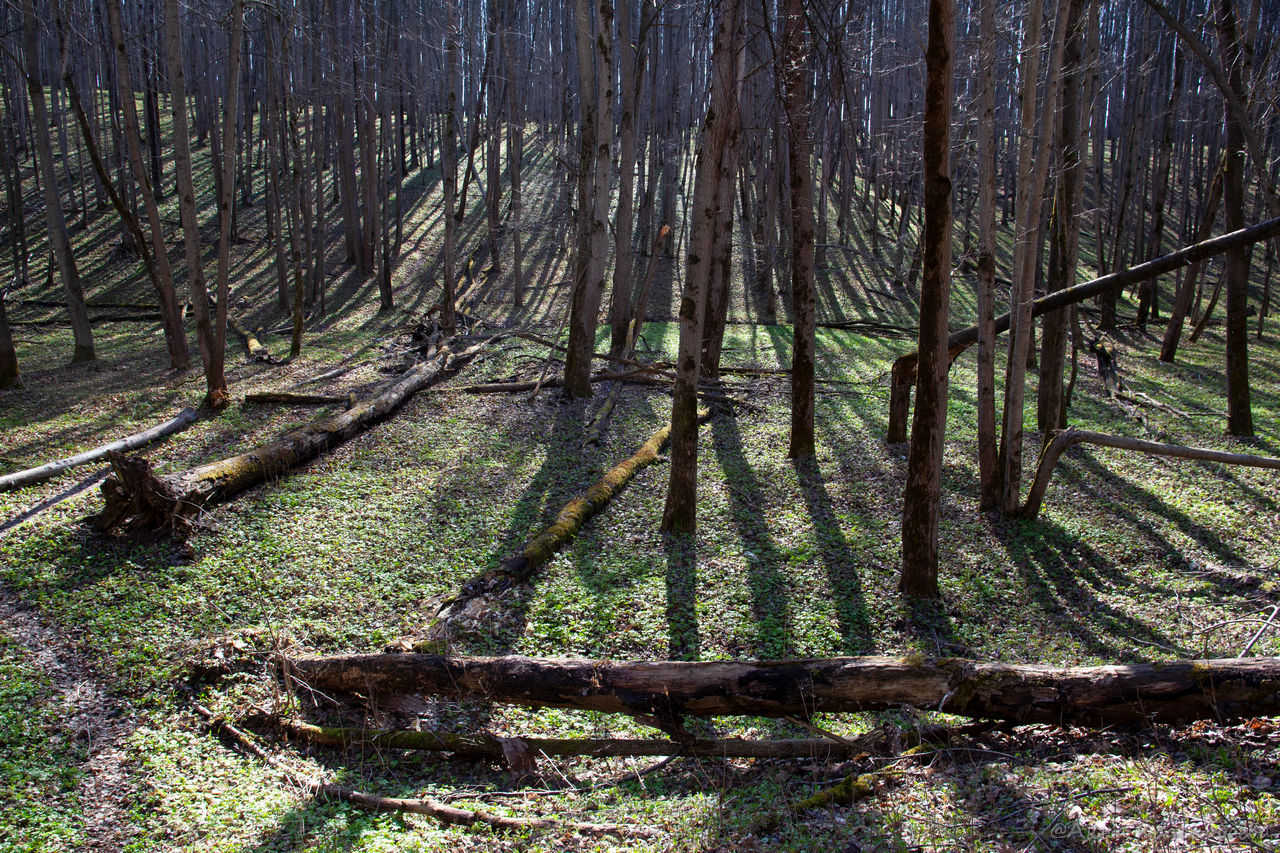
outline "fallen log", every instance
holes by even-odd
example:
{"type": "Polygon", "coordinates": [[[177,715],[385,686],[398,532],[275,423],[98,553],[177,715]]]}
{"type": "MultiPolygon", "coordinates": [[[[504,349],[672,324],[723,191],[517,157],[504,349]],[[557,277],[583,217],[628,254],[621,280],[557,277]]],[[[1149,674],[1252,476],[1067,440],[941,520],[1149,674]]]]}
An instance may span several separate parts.
{"type": "Polygon", "coordinates": [[[485,344],[478,344],[454,356],[446,346],[434,359],[422,363],[372,396],[341,413],[325,416],[244,453],[172,474],[156,475],[146,459],[115,454],[110,457],[113,474],[101,485],[105,507],[92,521],[102,531],[138,535],[168,534],[183,538],[193,531],[195,518],[205,507],[224,501],[255,485],[284,476],[296,468],[339,445],[396,410],[411,397],[475,356],[485,344]]]}
{"type": "MultiPolygon", "coordinates": [[[[736,738],[690,740],[607,738],[557,738],[519,737],[531,754],[543,753],[549,756],[622,757],[627,756],[650,757],[673,756],[794,759],[799,758],[846,758],[865,752],[867,744],[860,741],[841,742],[826,738],[759,740],[736,738]]],[[[401,730],[374,730],[313,725],[300,720],[281,720],[275,726],[294,737],[315,744],[340,748],[363,746],[378,748],[451,753],[459,756],[504,759],[506,754],[502,739],[489,735],[462,735],[445,732],[401,730]]]]}
{"type": "Polygon", "coordinates": [[[1276,470],[1280,470],[1280,458],[1241,454],[1196,447],[1161,443],[1125,436],[1113,435],[1072,428],[1056,432],[1043,449],[1029,494],[1019,513],[1020,517],[1033,519],[1038,516],[1049,483],[1061,453],[1071,446],[1084,443],[1157,455],[1276,470]]]}
{"type": "Polygon", "coordinates": [[[627,827],[614,824],[592,824],[562,821],[545,818],[524,818],[493,814],[487,811],[461,809],[431,798],[412,799],[383,797],[328,783],[317,777],[297,773],[263,749],[246,733],[230,722],[200,705],[194,705],[195,709],[211,731],[225,736],[239,747],[275,769],[290,786],[312,793],[320,798],[344,802],[372,812],[395,812],[420,814],[431,817],[443,824],[469,826],[479,823],[504,831],[526,831],[530,829],[556,829],[576,831],[594,835],[633,835],[649,836],[654,834],[652,829],[643,827],[627,827]]]}
{"type": "Polygon", "coordinates": [[[244,402],[252,404],[272,404],[298,406],[321,406],[335,404],[354,404],[354,396],[320,395],[307,394],[282,391],[260,392],[246,394],[244,402]]]}
{"type": "MultiPolygon", "coordinates": [[[[500,564],[465,583],[454,596],[444,601],[437,609],[434,621],[428,626],[424,643],[429,647],[452,637],[456,623],[480,623],[493,601],[504,592],[529,579],[578,533],[588,520],[603,509],[641,470],[657,461],[662,450],[669,440],[671,427],[669,423],[652,435],[635,454],[612,468],[590,487],[567,503],[552,522],[515,553],[500,564]]],[[[710,418],[710,410],[701,410],[699,420],[710,418]]]]}
{"type": "Polygon", "coordinates": [[[114,452],[122,452],[139,448],[159,439],[181,431],[198,419],[195,409],[186,408],[172,419],[116,441],[108,443],[75,455],[0,477],[0,492],[12,490],[49,479],[73,468],[99,460],[114,452]]]}
{"type": "MultiPolygon", "coordinates": [[[[1231,249],[1252,244],[1280,234],[1280,218],[1273,219],[1195,244],[1136,266],[1109,274],[1035,299],[1032,304],[1032,317],[1037,317],[1109,291],[1152,279],[1162,274],[1223,253],[1231,249]]],[[[917,353],[913,351],[899,357],[892,367],[889,421],[886,440],[890,443],[906,442],[910,408],[911,390],[916,380],[917,353]]],[[[946,342],[953,363],[958,354],[978,341],[978,327],[974,325],[951,334],[946,342]]],[[[1009,330],[1010,316],[1007,312],[994,320],[995,335],[1009,330]]]]}
{"type": "Polygon", "coordinates": [[[269,364],[277,364],[282,363],[267,347],[260,342],[256,332],[245,329],[234,317],[228,316],[228,323],[234,332],[243,339],[249,356],[253,360],[269,364]]]}
{"type": "Polygon", "coordinates": [[[475,699],[534,707],[556,707],[626,714],[678,722],[682,716],[746,715],[776,717],[883,710],[908,706],[979,719],[1094,727],[1280,715],[1280,658],[1237,658],[1083,667],[1058,667],[981,662],[959,658],[927,659],[870,657],[742,662],[625,661],[510,657],[453,657],[413,654],[372,654],[313,658],[291,661],[296,678],[321,692],[369,696],[417,694],[475,699]]]}

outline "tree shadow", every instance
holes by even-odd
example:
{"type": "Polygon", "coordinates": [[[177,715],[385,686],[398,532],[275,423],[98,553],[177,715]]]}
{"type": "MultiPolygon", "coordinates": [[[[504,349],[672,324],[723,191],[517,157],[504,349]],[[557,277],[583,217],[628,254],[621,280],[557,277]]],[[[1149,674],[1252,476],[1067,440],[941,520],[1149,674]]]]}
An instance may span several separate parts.
{"type": "Polygon", "coordinates": [[[818,463],[812,456],[793,460],[802,493],[829,583],[835,598],[835,613],[840,629],[841,651],[852,654],[871,652],[874,648],[869,620],[855,553],[835,513],[830,495],[818,463]]]}

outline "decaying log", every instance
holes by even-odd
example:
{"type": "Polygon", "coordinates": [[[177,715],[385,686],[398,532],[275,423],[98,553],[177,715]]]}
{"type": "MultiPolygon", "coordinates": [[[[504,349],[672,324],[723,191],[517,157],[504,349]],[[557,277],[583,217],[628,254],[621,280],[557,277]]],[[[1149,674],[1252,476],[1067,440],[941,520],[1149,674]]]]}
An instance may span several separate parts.
{"type": "Polygon", "coordinates": [[[292,470],[340,444],[392,413],[412,396],[474,357],[485,345],[480,343],[455,355],[445,346],[435,358],[420,364],[372,396],[359,402],[344,412],[319,418],[248,452],[172,474],[156,475],[145,458],[111,455],[113,474],[102,485],[105,507],[93,520],[103,531],[139,535],[167,534],[183,537],[192,533],[195,516],[206,507],[223,501],[259,483],[287,475],[292,470]]]}
{"type": "MultiPolygon", "coordinates": [[[[495,598],[515,586],[528,580],[577,534],[589,519],[602,510],[641,470],[657,461],[669,439],[671,427],[669,423],[652,435],[635,454],[611,469],[590,487],[570,501],[560,510],[553,522],[531,539],[516,553],[497,566],[465,583],[454,596],[444,601],[437,610],[434,622],[427,627],[426,643],[434,643],[448,639],[459,621],[480,622],[495,598]]],[[[701,410],[699,420],[710,418],[709,410],[701,410]]]]}
{"type": "Polygon", "coordinates": [[[351,407],[356,402],[354,396],[318,395],[282,391],[261,392],[245,394],[245,402],[252,404],[273,404],[297,406],[321,406],[335,404],[347,404],[351,407]]]}
{"type": "Polygon", "coordinates": [[[415,694],[470,698],[523,706],[570,708],[676,720],[684,716],[750,715],[776,717],[885,710],[906,705],[973,718],[1014,722],[1100,726],[1280,715],[1280,658],[1237,658],[1066,668],[984,662],[956,658],[930,659],[870,657],[742,662],[625,661],[510,657],[454,657],[412,654],[373,654],[299,659],[291,663],[299,680],[328,694],[376,696],[415,694]]]}
{"type": "Polygon", "coordinates": [[[99,460],[114,452],[122,452],[139,448],[154,441],[181,431],[198,419],[195,409],[187,408],[170,420],[124,438],[92,449],[79,454],[29,469],[0,477],[0,491],[9,491],[49,479],[75,467],[99,460]]]}
{"type": "Polygon", "coordinates": [[[194,705],[195,709],[211,731],[222,734],[242,749],[274,768],[290,785],[323,798],[347,803],[372,812],[400,812],[426,815],[448,825],[471,826],[478,823],[508,831],[522,831],[532,829],[554,829],[575,831],[595,835],[649,836],[654,830],[646,827],[626,827],[614,824],[595,824],[571,822],[544,818],[522,818],[495,814],[481,810],[461,809],[431,798],[409,799],[377,796],[326,782],[319,778],[298,773],[260,747],[249,735],[230,722],[200,705],[194,705]]]}
{"type": "MultiPolygon", "coordinates": [[[[865,751],[866,744],[859,741],[844,743],[827,738],[758,740],[736,738],[714,739],[695,739],[685,742],[663,739],[519,737],[530,753],[557,756],[616,757],[625,756],[690,756],[746,758],[847,758],[865,751]]],[[[365,746],[381,749],[398,749],[450,753],[461,756],[503,759],[506,753],[501,739],[490,735],[464,735],[432,731],[391,730],[383,731],[341,727],[318,726],[298,720],[283,720],[277,726],[292,736],[311,743],[342,748],[365,746]]]]}
{"type": "Polygon", "coordinates": [[[234,332],[243,339],[249,356],[252,360],[270,364],[277,364],[281,363],[257,337],[257,333],[247,330],[234,317],[228,316],[228,323],[234,332]]]}
{"type": "Polygon", "coordinates": [[[1156,455],[1269,469],[1280,470],[1280,458],[1241,454],[1196,447],[1161,443],[1125,436],[1107,434],[1070,428],[1062,431],[1057,431],[1043,449],[1029,494],[1019,513],[1023,518],[1035,518],[1039,514],[1047,487],[1061,453],[1075,444],[1086,443],[1156,455]]]}
{"type": "MultiPolygon", "coordinates": [[[[1197,243],[1139,265],[1103,276],[1035,299],[1032,304],[1032,317],[1037,317],[1109,291],[1152,279],[1160,275],[1236,248],[1265,240],[1280,233],[1280,217],[1197,243]]],[[[917,353],[913,351],[897,358],[892,368],[889,420],[887,439],[888,443],[899,443],[906,440],[910,409],[910,395],[916,376],[917,353]]],[[[953,333],[948,338],[947,345],[953,359],[967,347],[977,342],[979,328],[975,325],[953,333]]],[[[1009,330],[1010,316],[1007,312],[994,320],[994,328],[997,335],[1009,330]]]]}

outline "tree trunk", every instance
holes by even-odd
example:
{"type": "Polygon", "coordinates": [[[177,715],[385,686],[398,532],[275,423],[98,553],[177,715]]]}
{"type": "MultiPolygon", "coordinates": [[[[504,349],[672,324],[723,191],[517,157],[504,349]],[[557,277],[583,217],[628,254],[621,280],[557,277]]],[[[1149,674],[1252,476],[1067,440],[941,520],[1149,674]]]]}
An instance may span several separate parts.
{"type": "Polygon", "coordinates": [[[1280,714],[1280,658],[1198,660],[1066,668],[981,662],[957,658],[918,661],[904,658],[871,657],[745,662],[624,661],[511,657],[456,658],[413,654],[374,654],[292,660],[290,666],[302,683],[316,690],[374,697],[409,694],[471,698],[534,707],[560,707],[653,717],[678,724],[680,717],[745,715],[775,717],[897,709],[904,705],[975,718],[1004,720],[1019,724],[1107,726],[1184,723],[1204,719],[1217,721],[1280,714]]]}
{"type": "Polygon", "coordinates": [[[174,474],[156,475],[145,458],[114,455],[110,462],[115,473],[102,484],[105,507],[94,519],[95,526],[105,531],[144,536],[160,534],[182,538],[191,533],[202,509],[227,500],[254,485],[281,478],[308,461],[337,446],[394,412],[408,399],[478,353],[484,344],[479,344],[454,356],[446,346],[436,357],[421,364],[374,395],[339,414],[320,418],[247,452],[174,474]]]}
{"type": "Polygon", "coordinates": [[[74,337],[73,363],[92,362],[95,358],[93,337],[81,283],[71,247],[58,188],[49,129],[50,125],[40,68],[37,29],[33,0],[22,0],[26,81],[33,111],[32,131],[36,149],[36,163],[44,191],[49,244],[57,263],[67,298],[68,310],[74,337]]]}
{"type": "Polygon", "coordinates": [[[814,393],[815,323],[814,310],[815,250],[810,115],[808,78],[811,72],[808,46],[809,38],[803,0],[786,0],[780,60],[788,133],[788,163],[790,180],[791,282],[793,309],[793,338],[791,416],[788,459],[814,454],[814,393]]]}
{"type": "Polygon", "coordinates": [[[696,526],[697,458],[697,390],[700,374],[703,336],[721,162],[733,112],[729,103],[737,89],[734,46],[740,44],[741,0],[724,0],[718,8],[713,44],[710,98],[698,145],[685,283],[679,311],[680,336],[676,381],[673,395],[670,474],[661,527],[665,532],[692,533],[696,526]]]}
{"type": "MultiPolygon", "coordinates": [[[[1158,259],[1094,279],[1071,288],[1041,297],[1030,304],[1031,317],[1037,317],[1056,309],[1075,304],[1103,293],[1109,288],[1121,288],[1226,252],[1230,248],[1250,245],[1280,234],[1280,217],[1189,246],[1158,259]]],[[[892,369],[888,436],[886,440],[893,443],[902,441],[906,433],[905,425],[910,411],[910,390],[915,381],[918,355],[914,350],[896,359],[892,369]]],[[[952,333],[946,340],[952,361],[966,348],[978,341],[978,325],[952,333]]],[[[995,319],[993,326],[996,335],[1010,329],[1010,314],[1006,313],[995,319]]]]}
{"type": "Polygon", "coordinates": [[[1018,515],[1025,518],[1035,518],[1039,513],[1050,478],[1061,453],[1075,444],[1086,443],[1156,455],[1276,470],[1280,470],[1280,459],[1275,458],[1232,453],[1201,448],[1159,443],[1130,437],[1070,429],[1058,432],[1047,442],[1038,465],[1036,478],[1018,515]]]}
{"type": "Polygon", "coordinates": [[[979,107],[978,121],[979,225],[980,238],[976,272],[977,286],[978,343],[976,392],[977,401],[978,462],[980,486],[979,511],[988,512],[997,508],[1000,494],[995,407],[995,387],[994,374],[995,352],[994,310],[995,302],[995,212],[997,169],[995,145],[995,69],[996,57],[995,0],[982,0],[981,13],[979,107]]]}
{"type": "Polygon", "coordinates": [[[120,0],[105,0],[116,63],[116,79],[123,108],[124,133],[133,174],[141,195],[150,233],[154,285],[163,319],[162,323],[173,369],[186,372],[190,367],[190,357],[175,292],[170,263],[157,201],[158,186],[148,174],[148,167],[141,142],[136,103],[131,83],[132,75],[121,19],[120,0]]]}
{"type": "Polygon", "coordinates": [[[15,387],[21,387],[22,383],[17,357],[4,303],[8,287],[0,287],[0,389],[15,387]]]}
{"type": "MultiPolygon", "coordinates": [[[[1203,265],[1200,261],[1189,265],[1176,296],[1164,334],[1159,359],[1167,363],[1174,362],[1185,320],[1189,312],[1196,289],[1197,281],[1203,265]]],[[[1209,238],[1221,199],[1225,162],[1216,172],[1210,186],[1208,197],[1196,234],[1197,241],[1203,241],[1209,238]]]]}
{"type": "Polygon", "coordinates": [[[574,278],[564,392],[569,399],[591,396],[589,375],[602,294],[607,237],[612,139],[613,121],[607,120],[612,102],[612,1],[599,1],[594,40],[592,34],[591,0],[577,0],[575,6],[577,56],[579,65],[581,122],[578,191],[579,206],[574,258],[574,278]]]}
{"type": "Polygon", "coordinates": [[[949,357],[947,347],[953,222],[950,161],[952,80],[952,54],[955,32],[955,12],[952,0],[930,0],[926,55],[927,75],[923,140],[924,200],[925,226],[921,237],[924,277],[921,290],[916,398],[903,500],[901,591],[909,598],[938,598],[938,522],[947,408],[949,357]]]}
{"type": "Polygon", "coordinates": [[[227,388],[224,374],[225,352],[225,335],[216,335],[209,311],[209,299],[205,281],[201,242],[192,172],[186,91],[186,81],[178,0],[164,0],[166,47],[172,116],[175,169],[188,275],[196,324],[197,340],[206,377],[206,402],[212,405],[223,405],[227,399],[227,388]]]}
{"type": "MultiPolygon", "coordinates": [[[[1226,303],[1227,432],[1237,436],[1249,436],[1254,434],[1251,407],[1247,352],[1247,312],[1249,263],[1245,247],[1236,247],[1226,252],[1224,258],[1226,303]]],[[[1243,186],[1245,121],[1228,107],[1226,111],[1226,143],[1223,185],[1223,209],[1227,230],[1235,230],[1243,226],[1244,191],[1243,186]]],[[[1222,63],[1229,76],[1230,88],[1242,103],[1245,98],[1244,61],[1232,0],[1217,0],[1217,25],[1222,63]]]]}
{"type": "MultiPolygon", "coordinates": [[[[194,409],[187,408],[170,420],[124,438],[72,456],[22,471],[0,477],[0,492],[13,490],[47,480],[73,468],[99,460],[111,454],[136,449],[164,437],[180,432],[196,420],[198,416],[194,409]]],[[[3,322],[2,307],[0,307],[0,322],[3,322]]]]}

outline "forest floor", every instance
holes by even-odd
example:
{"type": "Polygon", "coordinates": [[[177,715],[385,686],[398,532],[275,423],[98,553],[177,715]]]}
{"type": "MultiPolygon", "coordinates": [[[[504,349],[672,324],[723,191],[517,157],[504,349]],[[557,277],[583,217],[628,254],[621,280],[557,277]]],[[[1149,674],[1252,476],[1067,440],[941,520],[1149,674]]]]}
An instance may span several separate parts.
{"type": "MultiPolygon", "coordinates": [[[[299,471],[208,512],[187,547],[106,540],[82,521],[101,506],[96,465],[0,499],[0,850],[849,850],[1280,850],[1280,728],[1274,720],[1101,732],[1033,725],[958,738],[925,756],[871,755],[852,761],[678,759],[651,773],[635,759],[540,759],[539,775],[515,781],[502,766],[385,750],[338,751],[264,740],[290,767],[388,796],[428,796],[502,813],[653,827],[654,838],[601,838],[544,830],[524,834],[442,827],[422,817],[369,813],[311,796],[207,729],[192,703],[232,717],[286,703],[267,663],[272,653],[371,652],[421,630],[436,598],[512,552],[571,497],[637,448],[670,414],[662,388],[628,387],[599,447],[582,448],[583,424],[603,398],[564,404],[555,393],[472,396],[457,390],[468,383],[538,376],[548,348],[509,338],[372,429],[299,471]],[[888,767],[873,795],[854,804],[794,814],[785,808],[846,774],[888,767]],[[777,829],[753,833],[752,820],[769,811],[782,817],[777,829]]],[[[973,356],[963,356],[952,371],[941,529],[943,605],[909,608],[896,592],[905,447],[885,445],[889,364],[914,343],[906,336],[825,329],[818,333],[818,455],[800,464],[785,460],[789,408],[785,376],[732,380],[752,406],[716,416],[701,432],[698,536],[684,539],[659,534],[666,466],[648,468],[507,606],[502,625],[461,636],[455,652],[655,659],[712,659],[918,653],[1061,665],[1237,655],[1280,601],[1280,479],[1273,473],[1079,446],[1065,455],[1038,521],[1004,521],[978,514],[973,356]]],[[[356,369],[314,389],[342,393],[376,387],[405,346],[405,332],[435,299],[434,190],[422,173],[397,277],[397,310],[377,313],[376,287],[330,258],[330,314],[307,329],[302,356],[282,366],[247,361],[234,335],[229,343],[232,407],[143,452],[163,470],[177,470],[248,448],[313,412],[243,403],[247,391],[277,389],[344,364],[356,369]]],[[[16,327],[26,388],[0,393],[0,474],[80,451],[167,418],[203,395],[201,375],[168,372],[158,322],[98,324],[99,364],[69,368],[70,332],[58,324],[16,327]]],[[[1224,355],[1220,324],[1168,366],[1157,361],[1158,335],[1125,325],[1114,338],[1124,381],[1171,408],[1123,407],[1108,397],[1087,353],[1082,355],[1071,421],[1086,429],[1280,456],[1280,337],[1274,324],[1250,346],[1256,440],[1224,438],[1224,355]]],[[[506,275],[478,279],[469,310],[497,329],[518,324],[554,335],[565,308],[564,211],[533,195],[528,307],[513,308],[506,275]]],[[[606,715],[449,701],[371,712],[367,724],[414,717],[422,727],[505,735],[654,736],[644,725],[606,715]]],[[[909,328],[916,312],[911,295],[833,250],[820,280],[820,319],[858,319],[909,328]]],[[[247,213],[232,302],[247,326],[277,326],[270,248],[247,213]]],[[[758,305],[740,299],[725,338],[726,365],[786,369],[790,326],[765,323],[758,305]]],[[[82,228],[90,303],[147,300],[134,263],[112,258],[106,214],[82,228]]],[[[880,728],[899,733],[952,718],[907,708],[888,714],[820,715],[812,722],[843,737],[880,728]]],[[[664,274],[641,349],[645,357],[674,354],[676,281],[664,274]]],[[[724,717],[699,732],[758,737],[808,737],[794,722],[724,717]]],[[[9,299],[11,319],[37,322],[57,315],[17,299],[59,299],[61,290],[38,281],[9,299]]],[[[955,278],[955,329],[972,317],[972,279],[964,271],[955,278]]],[[[1280,631],[1266,630],[1251,653],[1280,655],[1280,631]]],[[[269,335],[264,342],[283,356],[287,338],[269,335]]]]}

